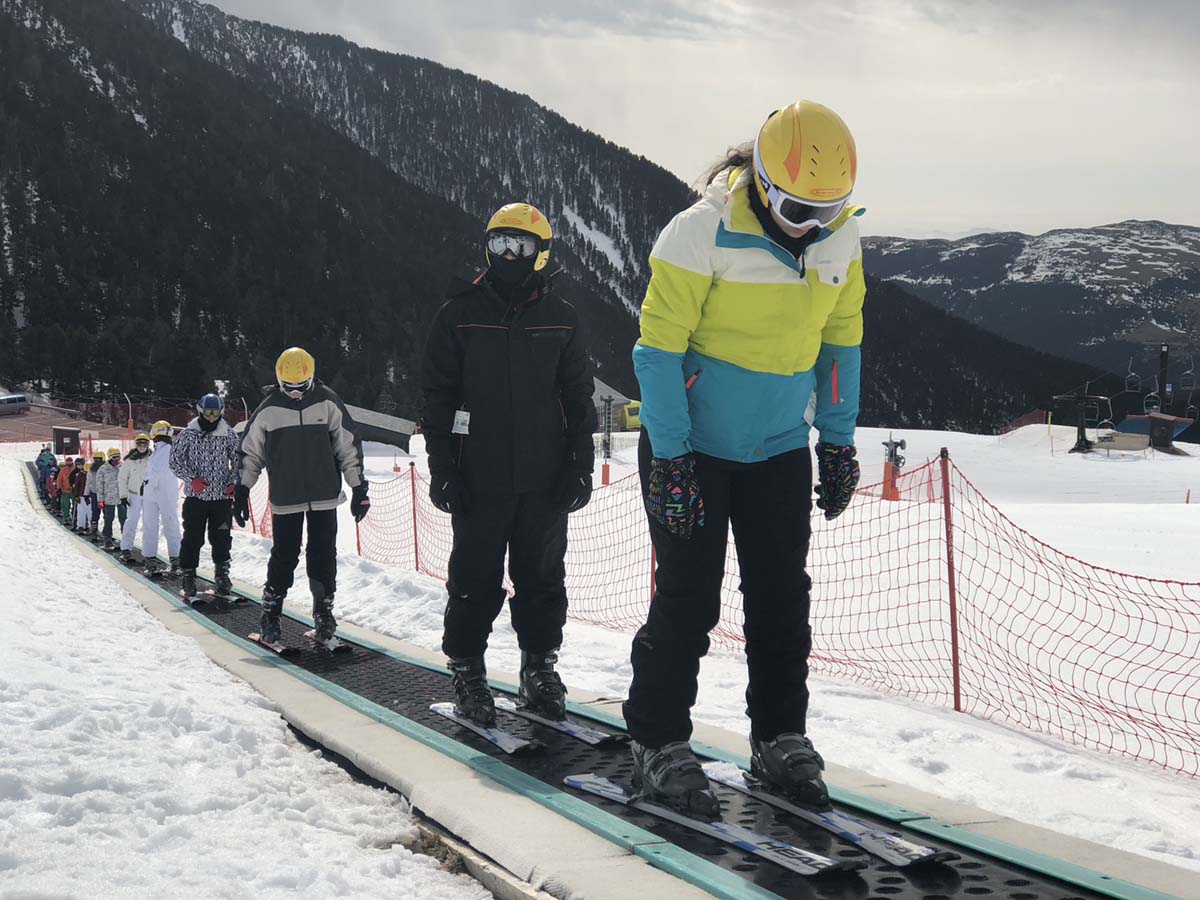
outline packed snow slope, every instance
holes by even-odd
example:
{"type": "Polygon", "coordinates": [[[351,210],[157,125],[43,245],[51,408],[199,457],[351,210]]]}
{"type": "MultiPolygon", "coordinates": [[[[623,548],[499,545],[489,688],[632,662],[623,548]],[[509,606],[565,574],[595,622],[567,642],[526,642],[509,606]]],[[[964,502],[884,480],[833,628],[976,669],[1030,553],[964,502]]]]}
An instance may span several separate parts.
{"type": "Polygon", "coordinates": [[[0,897],[422,898],[426,900],[483,900],[491,895],[471,879],[443,872],[432,858],[413,854],[396,843],[412,833],[413,823],[402,797],[355,782],[339,767],[299,744],[268,701],[212,663],[192,641],[167,630],[106,574],[106,565],[27,501],[19,462],[6,450],[0,464],[0,632],[5,636],[0,661],[0,897]]]}

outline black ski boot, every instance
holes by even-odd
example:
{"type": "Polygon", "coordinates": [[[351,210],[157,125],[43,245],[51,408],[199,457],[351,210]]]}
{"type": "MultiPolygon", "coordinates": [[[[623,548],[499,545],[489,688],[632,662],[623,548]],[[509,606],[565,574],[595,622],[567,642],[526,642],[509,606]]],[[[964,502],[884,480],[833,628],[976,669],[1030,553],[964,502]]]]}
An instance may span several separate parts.
{"type": "Polygon", "coordinates": [[[630,746],[635,765],[633,775],[633,786],[646,800],[673,808],[687,815],[706,820],[714,820],[720,817],[719,803],[689,743],[685,741],[670,742],[657,749],[645,747],[635,741],[630,746]]]}
{"type": "Polygon", "coordinates": [[[562,722],[566,717],[565,696],[567,691],[555,669],[558,647],[544,653],[527,653],[522,650],[518,705],[546,718],[562,722]]]}
{"type": "Polygon", "coordinates": [[[133,562],[132,551],[123,548],[120,552],[120,559],[122,563],[129,564],[133,562]]]}
{"type": "Polygon", "coordinates": [[[452,674],[452,686],[455,692],[455,713],[485,727],[494,726],[496,721],[495,702],[487,683],[486,670],[483,656],[449,658],[447,667],[452,674]]]}
{"type": "Polygon", "coordinates": [[[231,564],[229,560],[215,563],[215,573],[214,592],[218,595],[227,597],[231,595],[232,591],[232,587],[230,575],[230,570],[231,564]]]}
{"type": "Polygon", "coordinates": [[[178,556],[169,557],[169,568],[168,575],[172,577],[179,576],[180,572],[179,560],[178,556]]]}
{"type": "Polygon", "coordinates": [[[808,737],[795,733],[784,733],[769,741],[759,741],[751,738],[751,770],[753,775],[768,788],[803,805],[818,808],[827,808],[830,804],[828,792],[822,776],[825,763],[808,737]]]}
{"type": "Polygon", "coordinates": [[[285,594],[276,592],[267,584],[263,589],[262,596],[262,613],[260,619],[260,638],[266,643],[278,643],[281,639],[281,613],[285,594]]]}
{"type": "Polygon", "coordinates": [[[312,615],[315,627],[315,636],[318,641],[325,642],[333,638],[337,627],[337,622],[333,614],[334,598],[333,593],[327,593],[322,582],[309,578],[309,585],[313,600],[312,615]]]}
{"type": "Polygon", "coordinates": [[[184,598],[190,601],[196,596],[196,569],[183,569],[181,572],[181,593],[184,598]]]}
{"type": "Polygon", "coordinates": [[[144,566],[143,573],[145,577],[153,579],[161,578],[163,574],[163,564],[157,557],[148,557],[144,559],[144,566]]]}

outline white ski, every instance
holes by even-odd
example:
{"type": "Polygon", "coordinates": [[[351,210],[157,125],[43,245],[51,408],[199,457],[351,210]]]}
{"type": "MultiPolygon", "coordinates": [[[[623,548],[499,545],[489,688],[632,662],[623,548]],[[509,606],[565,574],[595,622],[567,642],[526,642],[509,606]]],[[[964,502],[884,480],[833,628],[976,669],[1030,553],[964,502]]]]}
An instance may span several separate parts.
{"type": "Polygon", "coordinates": [[[430,710],[474,732],[487,740],[509,755],[519,755],[542,749],[543,745],[537,741],[525,739],[501,728],[483,726],[467,718],[456,714],[453,703],[443,702],[430,705],[430,710]]]}
{"type": "Polygon", "coordinates": [[[350,653],[352,650],[351,645],[343,643],[340,639],[335,636],[327,640],[322,640],[317,637],[315,629],[311,629],[305,632],[305,637],[310,639],[313,643],[333,653],[350,653]]]}
{"type": "Polygon", "coordinates": [[[563,781],[567,785],[651,814],[727,843],[743,851],[760,857],[801,875],[810,875],[857,870],[866,867],[862,861],[838,861],[794,846],[774,838],[722,820],[710,822],[688,816],[667,807],[640,799],[632,790],[603,777],[592,774],[567,775],[563,781]]]}
{"type": "Polygon", "coordinates": [[[497,708],[561,732],[593,746],[628,742],[629,738],[626,734],[607,732],[591,728],[571,720],[558,721],[544,717],[528,709],[519,707],[511,698],[502,696],[496,698],[495,704],[497,708]]]}
{"type": "Polygon", "coordinates": [[[703,767],[708,778],[818,826],[895,866],[902,867],[918,863],[940,862],[958,859],[958,854],[912,843],[873,826],[866,822],[835,810],[814,810],[795,804],[763,787],[753,776],[729,763],[709,763],[703,767]]]}

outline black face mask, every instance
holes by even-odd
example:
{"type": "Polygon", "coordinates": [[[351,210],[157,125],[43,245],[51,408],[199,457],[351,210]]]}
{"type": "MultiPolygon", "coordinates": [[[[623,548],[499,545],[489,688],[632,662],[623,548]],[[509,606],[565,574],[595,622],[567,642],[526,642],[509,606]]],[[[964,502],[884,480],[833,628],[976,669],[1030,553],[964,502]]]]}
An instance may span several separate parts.
{"type": "Polygon", "coordinates": [[[202,432],[211,432],[215,430],[220,422],[221,418],[210,420],[203,415],[199,415],[198,418],[199,426],[202,432]]]}
{"type": "Polygon", "coordinates": [[[506,259],[502,257],[490,257],[489,279],[499,287],[516,288],[525,283],[533,273],[534,269],[535,258],[526,258],[506,259]]]}

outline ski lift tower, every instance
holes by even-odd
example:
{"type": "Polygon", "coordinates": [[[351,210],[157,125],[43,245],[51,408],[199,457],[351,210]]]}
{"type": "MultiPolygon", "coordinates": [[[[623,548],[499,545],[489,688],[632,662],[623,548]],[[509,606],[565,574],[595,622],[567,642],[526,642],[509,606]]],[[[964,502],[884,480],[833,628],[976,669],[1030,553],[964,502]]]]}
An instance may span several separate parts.
{"type": "Polygon", "coordinates": [[[885,452],[883,491],[883,500],[896,501],[900,499],[900,493],[895,480],[907,459],[898,451],[906,449],[906,441],[902,439],[898,441],[894,440],[890,432],[889,439],[882,442],[885,452]]]}
{"type": "MultiPolygon", "coordinates": [[[[1089,394],[1086,388],[1068,394],[1058,395],[1053,398],[1056,402],[1074,406],[1076,410],[1077,428],[1077,439],[1075,445],[1071,448],[1070,453],[1088,453],[1093,449],[1094,443],[1087,438],[1086,430],[1089,424],[1089,414],[1094,410],[1098,416],[1101,403],[1108,404],[1111,410],[1110,398],[1106,396],[1089,394]]],[[[1099,423],[1094,421],[1090,424],[1095,425],[1099,423]]]]}

